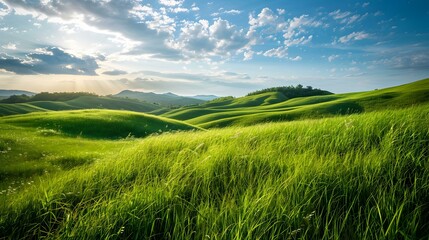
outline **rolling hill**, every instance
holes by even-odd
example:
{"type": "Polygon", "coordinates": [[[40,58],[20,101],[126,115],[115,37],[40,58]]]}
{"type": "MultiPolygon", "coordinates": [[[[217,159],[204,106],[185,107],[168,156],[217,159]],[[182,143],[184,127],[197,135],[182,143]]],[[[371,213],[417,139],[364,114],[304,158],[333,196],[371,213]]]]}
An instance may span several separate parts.
{"type": "Polygon", "coordinates": [[[288,99],[281,92],[269,92],[237,98],[230,98],[218,99],[198,106],[186,107],[166,112],[162,116],[181,120],[207,128],[214,127],[222,127],[232,125],[250,125],[263,122],[282,121],[289,121],[298,119],[327,117],[331,116],[358,113],[369,112],[377,110],[402,108],[429,102],[429,79],[425,79],[415,82],[395,87],[364,92],[305,97],[288,99]]]}
{"type": "Polygon", "coordinates": [[[131,99],[125,99],[109,97],[89,96],[83,96],[67,101],[39,101],[24,103],[16,103],[12,104],[0,103],[0,116],[3,116],[36,112],[68,110],[87,109],[102,109],[125,110],[140,112],[149,112],[162,109],[161,106],[149,103],[131,99]]]}
{"type": "Polygon", "coordinates": [[[110,140],[94,133],[116,131],[116,127],[127,133],[127,126],[141,126],[150,116],[136,113],[102,110],[37,113],[0,118],[0,221],[0,239],[269,239],[429,239],[429,205],[429,152],[429,104],[419,106],[328,118],[264,124],[246,127],[237,127],[151,136],[143,139],[110,140]],[[65,134],[41,128],[54,126],[59,123],[65,134]],[[98,131],[87,136],[86,130],[94,127],[98,131]],[[67,129],[69,124],[77,124],[80,129],[67,129]],[[82,128],[85,133],[84,137],[75,137],[82,128]]]}
{"type": "Polygon", "coordinates": [[[160,133],[173,131],[190,130],[196,130],[200,128],[179,121],[142,113],[128,111],[108,110],[92,110],[55,111],[40,113],[34,113],[0,118],[0,123],[14,126],[23,127],[40,130],[53,133],[62,134],[75,137],[102,138],[114,139],[130,137],[144,137],[156,133],[160,133]]]}
{"type": "Polygon", "coordinates": [[[189,96],[192,98],[199,99],[205,101],[210,101],[220,97],[216,96],[217,95],[195,95],[193,96],[189,96]]]}
{"type": "Polygon", "coordinates": [[[163,106],[169,107],[173,107],[202,104],[206,101],[196,98],[180,96],[172,93],[157,94],[152,92],[142,92],[127,90],[125,90],[115,95],[113,95],[114,97],[134,99],[142,100],[146,102],[159,104],[163,106]]]}

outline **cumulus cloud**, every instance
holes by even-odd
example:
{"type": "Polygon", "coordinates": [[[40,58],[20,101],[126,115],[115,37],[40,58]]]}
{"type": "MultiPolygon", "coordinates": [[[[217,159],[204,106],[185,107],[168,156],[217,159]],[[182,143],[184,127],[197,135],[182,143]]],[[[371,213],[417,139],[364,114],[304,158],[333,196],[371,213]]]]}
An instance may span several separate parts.
{"type": "Polygon", "coordinates": [[[267,8],[263,8],[259,14],[255,17],[252,15],[249,16],[249,23],[252,29],[253,28],[254,29],[260,27],[271,25],[276,23],[278,19],[278,17],[271,9],[267,8]]]}
{"type": "MultiPolygon", "coordinates": [[[[287,58],[287,53],[289,47],[308,44],[313,39],[313,35],[307,33],[307,28],[313,28],[323,26],[322,22],[315,20],[307,15],[303,15],[286,20],[282,15],[286,11],[283,9],[277,9],[278,14],[268,8],[264,8],[258,15],[254,16],[251,14],[249,17],[249,23],[250,27],[247,35],[260,40],[264,38],[264,33],[269,35],[264,39],[271,38],[277,41],[281,41],[274,35],[282,34],[283,45],[278,47],[267,50],[261,54],[264,56],[282,58],[287,58]]],[[[292,58],[295,60],[298,60],[299,58],[292,58]]],[[[288,59],[293,60],[289,58],[288,59]]]]}
{"type": "MultiPolygon", "coordinates": [[[[18,10],[22,14],[30,14],[56,22],[70,24],[75,24],[96,32],[104,34],[108,34],[118,38],[127,39],[138,43],[138,47],[129,52],[136,54],[148,54],[154,57],[180,58],[180,51],[176,51],[170,47],[167,43],[172,37],[172,33],[175,28],[175,21],[167,15],[165,11],[159,10],[155,10],[149,6],[133,0],[109,1],[68,0],[46,1],[37,0],[29,2],[24,0],[2,0],[9,7],[18,10]]],[[[165,0],[161,3],[169,6],[179,6],[183,1],[165,0]]]]}
{"type": "Polygon", "coordinates": [[[280,46],[282,47],[274,48],[273,48],[269,50],[264,52],[263,55],[269,57],[286,58],[288,55],[288,48],[284,46],[280,46]]]}
{"type": "Polygon", "coordinates": [[[369,34],[363,31],[359,31],[361,32],[353,32],[347,35],[340,37],[339,40],[340,43],[346,43],[351,41],[355,41],[367,39],[371,36],[369,34]]]}
{"type": "Polygon", "coordinates": [[[10,13],[10,9],[5,5],[1,2],[0,3],[0,19],[4,16],[10,13]]]}
{"type": "Polygon", "coordinates": [[[0,56],[0,69],[1,69],[18,74],[60,74],[83,75],[97,75],[95,71],[99,67],[95,59],[92,57],[85,56],[81,58],[70,54],[59,48],[55,47],[38,48],[36,52],[28,53],[25,58],[16,58],[6,55],[0,56]]]}
{"type": "MultiPolygon", "coordinates": [[[[8,9],[13,9],[19,14],[29,14],[35,17],[62,24],[69,29],[82,29],[102,34],[110,35],[109,38],[121,43],[122,49],[116,54],[125,55],[132,55],[171,61],[185,61],[198,60],[215,61],[229,59],[234,56],[241,55],[246,60],[252,59],[254,53],[252,48],[258,44],[262,46],[269,37],[279,45],[272,49],[278,48],[277,52],[271,49],[262,50],[268,56],[284,58],[289,47],[307,44],[313,39],[313,35],[308,34],[308,28],[321,26],[323,24],[307,15],[303,15],[289,19],[285,19],[285,9],[264,8],[255,16],[250,13],[248,26],[236,26],[226,19],[218,18],[211,20],[179,20],[174,14],[200,10],[194,3],[186,8],[183,0],[158,0],[159,6],[148,4],[142,1],[131,0],[111,1],[65,0],[48,1],[44,0],[2,0],[8,9]]],[[[237,15],[243,12],[236,9],[219,9],[219,14],[237,15]]]]}
{"type": "Polygon", "coordinates": [[[172,7],[177,6],[181,6],[183,4],[184,0],[159,0],[159,3],[166,6],[172,7]]]}
{"type": "Polygon", "coordinates": [[[215,56],[231,56],[243,51],[249,43],[249,41],[243,29],[240,29],[230,23],[226,20],[218,19],[211,24],[206,20],[201,20],[197,22],[188,22],[181,28],[181,32],[177,44],[186,53],[184,54],[190,58],[206,57],[215,56]]]}

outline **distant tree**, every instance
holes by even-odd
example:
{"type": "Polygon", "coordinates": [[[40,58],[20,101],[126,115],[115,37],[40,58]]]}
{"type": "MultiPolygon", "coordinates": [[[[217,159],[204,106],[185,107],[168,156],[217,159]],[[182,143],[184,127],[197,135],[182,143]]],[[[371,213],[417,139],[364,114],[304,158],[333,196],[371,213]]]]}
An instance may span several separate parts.
{"type": "Polygon", "coordinates": [[[21,103],[28,102],[31,97],[28,96],[24,94],[20,95],[13,95],[8,98],[4,99],[0,101],[2,103],[21,103]]]}
{"type": "Polygon", "coordinates": [[[52,93],[46,92],[42,92],[30,97],[26,95],[13,95],[6,99],[1,100],[0,102],[5,103],[19,103],[37,101],[67,101],[75,99],[79,97],[88,96],[99,96],[97,95],[92,93],[84,92],[56,92],[52,93]]]}
{"type": "Polygon", "coordinates": [[[268,88],[252,92],[246,95],[249,96],[270,92],[279,92],[283,94],[288,98],[305,97],[310,96],[321,95],[325,95],[334,94],[328,91],[315,88],[308,86],[305,88],[300,84],[296,85],[298,86],[285,86],[268,88]]]}
{"type": "Polygon", "coordinates": [[[96,94],[85,92],[56,92],[52,93],[46,92],[41,92],[41,93],[34,95],[31,99],[31,101],[67,101],[75,99],[79,97],[88,96],[97,96],[96,94]]]}
{"type": "Polygon", "coordinates": [[[214,103],[226,101],[231,100],[235,99],[234,98],[233,96],[227,96],[223,97],[220,97],[213,99],[209,101],[206,102],[208,103],[214,103]]]}

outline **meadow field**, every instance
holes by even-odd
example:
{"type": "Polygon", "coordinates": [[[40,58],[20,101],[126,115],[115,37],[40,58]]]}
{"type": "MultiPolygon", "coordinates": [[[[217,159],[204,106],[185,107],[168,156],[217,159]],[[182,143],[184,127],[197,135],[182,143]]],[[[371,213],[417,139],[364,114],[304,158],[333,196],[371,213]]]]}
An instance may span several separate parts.
{"type": "MultiPolygon", "coordinates": [[[[354,101],[364,108],[359,112],[340,112],[336,114],[306,115],[290,121],[261,122],[259,117],[250,126],[251,116],[244,125],[240,121],[223,128],[204,129],[205,125],[141,113],[116,110],[82,110],[37,112],[0,118],[0,239],[275,239],[428,239],[429,233],[429,104],[427,99],[403,90],[401,94],[387,90],[377,90],[383,93],[388,92],[403,99],[377,97],[371,92],[358,94],[376,99],[373,104],[362,104],[370,98],[354,101]],[[381,100],[397,102],[385,108],[381,100]]],[[[305,102],[304,109],[317,97],[287,100],[305,102]]],[[[343,95],[327,95],[319,98],[342,99],[343,95]]],[[[426,81],[414,90],[419,91],[428,87],[426,81]]],[[[195,111],[196,107],[181,109],[182,113],[195,111]]],[[[314,107],[327,108],[319,100],[314,107]]]]}

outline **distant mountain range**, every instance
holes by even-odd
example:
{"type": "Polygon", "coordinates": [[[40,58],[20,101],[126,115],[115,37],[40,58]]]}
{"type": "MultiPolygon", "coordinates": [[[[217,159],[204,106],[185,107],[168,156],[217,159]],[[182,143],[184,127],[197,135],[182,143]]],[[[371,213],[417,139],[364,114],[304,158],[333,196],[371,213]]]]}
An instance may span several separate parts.
{"type": "Polygon", "coordinates": [[[32,96],[36,94],[36,93],[31,92],[27,91],[19,90],[0,90],[0,97],[5,98],[9,97],[13,95],[21,95],[23,94],[28,96],[32,96]]]}
{"type": "Polygon", "coordinates": [[[193,96],[189,96],[192,98],[198,99],[206,101],[209,101],[214,99],[219,98],[219,96],[213,95],[197,95],[193,96]]]}
{"type": "MultiPolygon", "coordinates": [[[[185,96],[181,96],[170,92],[162,94],[159,94],[151,92],[143,92],[128,90],[124,90],[119,93],[111,96],[113,97],[134,99],[141,100],[150,103],[168,107],[177,107],[201,104],[208,101],[218,98],[218,96],[212,95],[205,95],[185,96]]],[[[13,95],[22,95],[33,96],[37,93],[21,90],[4,90],[0,89],[0,100],[8,98],[13,95]]]]}
{"type": "Polygon", "coordinates": [[[179,106],[195,105],[204,103],[205,102],[217,98],[217,96],[211,95],[198,95],[190,97],[177,95],[170,92],[162,94],[159,94],[151,92],[142,92],[129,90],[125,90],[112,96],[116,97],[125,98],[136,99],[144,101],[151,103],[156,103],[161,105],[170,107],[179,106]]]}

